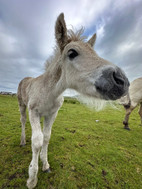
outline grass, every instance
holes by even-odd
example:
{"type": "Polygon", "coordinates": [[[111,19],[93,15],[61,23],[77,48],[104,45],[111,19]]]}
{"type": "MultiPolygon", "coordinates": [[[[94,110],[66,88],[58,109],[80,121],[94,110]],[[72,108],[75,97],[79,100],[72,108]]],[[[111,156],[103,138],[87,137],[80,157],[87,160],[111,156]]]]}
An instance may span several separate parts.
{"type": "MultiPolygon", "coordinates": [[[[124,109],[120,105],[118,109],[108,108],[99,112],[92,111],[75,101],[76,100],[65,99],[64,104],[60,110],[53,126],[51,138],[49,146],[49,161],[52,171],[51,173],[43,173],[41,170],[42,165],[40,161],[39,162],[38,184],[36,189],[116,189],[142,189],[142,127],[140,127],[140,119],[136,108],[130,118],[130,124],[131,132],[123,129],[122,121],[124,117],[124,109]],[[100,120],[97,123],[96,120],[100,120]]],[[[21,130],[19,116],[18,105],[16,97],[4,96],[0,96],[0,165],[0,189],[13,189],[15,188],[26,189],[26,181],[28,177],[28,167],[31,160],[31,129],[29,121],[27,119],[26,127],[27,143],[25,147],[19,147],[21,130]]]]}

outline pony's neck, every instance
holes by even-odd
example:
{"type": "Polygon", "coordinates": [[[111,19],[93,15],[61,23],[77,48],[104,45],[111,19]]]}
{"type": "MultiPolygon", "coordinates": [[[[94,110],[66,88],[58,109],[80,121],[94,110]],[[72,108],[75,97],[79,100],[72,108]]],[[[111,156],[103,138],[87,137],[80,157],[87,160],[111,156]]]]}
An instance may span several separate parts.
{"type": "Polygon", "coordinates": [[[56,50],[55,56],[50,58],[50,60],[46,62],[46,70],[45,75],[44,73],[46,79],[48,78],[50,80],[50,84],[52,87],[52,94],[56,99],[59,96],[65,91],[66,87],[65,74],[63,69],[62,68],[62,63],[60,57],[61,56],[59,51],[56,50]]]}

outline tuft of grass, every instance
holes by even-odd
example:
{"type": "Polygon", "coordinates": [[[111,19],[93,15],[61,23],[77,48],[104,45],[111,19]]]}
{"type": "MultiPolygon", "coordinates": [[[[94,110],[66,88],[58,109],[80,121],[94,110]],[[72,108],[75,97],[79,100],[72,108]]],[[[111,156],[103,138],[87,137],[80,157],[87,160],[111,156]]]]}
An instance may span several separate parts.
{"type": "MultiPolygon", "coordinates": [[[[116,109],[108,108],[99,112],[95,112],[90,110],[73,99],[67,98],[63,104],[53,125],[51,138],[49,146],[49,151],[48,155],[52,173],[43,173],[41,170],[42,164],[39,160],[39,168],[37,189],[108,189],[142,189],[142,139],[141,135],[142,131],[142,127],[140,127],[140,119],[136,108],[130,117],[130,125],[131,131],[124,130],[122,123],[124,116],[124,110],[122,106],[120,106],[116,109]]],[[[26,189],[26,181],[28,177],[28,167],[32,157],[31,146],[31,129],[29,121],[27,119],[26,128],[26,141],[27,143],[25,147],[20,147],[20,137],[21,133],[20,118],[20,114],[18,110],[17,97],[5,96],[0,95],[0,100],[0,163],[0,189],[13,189],[15,188],[26,189]]]]}

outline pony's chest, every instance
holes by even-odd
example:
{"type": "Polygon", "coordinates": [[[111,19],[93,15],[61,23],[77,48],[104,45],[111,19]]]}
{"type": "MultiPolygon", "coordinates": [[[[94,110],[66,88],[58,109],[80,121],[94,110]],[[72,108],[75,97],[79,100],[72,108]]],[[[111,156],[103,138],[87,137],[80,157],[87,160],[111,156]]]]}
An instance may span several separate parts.
{"type": "Polygon", "coordinates": [[[40,115],[43,116],[47,116],[52,114],[56,112],[57,110],[58,112],[58,110],[61,106],[63,102],[62,98],[61,100],[54,100],[52,101],[50,100],[42,102],[39,106],[39,110],[38,110],[40,115]]]}

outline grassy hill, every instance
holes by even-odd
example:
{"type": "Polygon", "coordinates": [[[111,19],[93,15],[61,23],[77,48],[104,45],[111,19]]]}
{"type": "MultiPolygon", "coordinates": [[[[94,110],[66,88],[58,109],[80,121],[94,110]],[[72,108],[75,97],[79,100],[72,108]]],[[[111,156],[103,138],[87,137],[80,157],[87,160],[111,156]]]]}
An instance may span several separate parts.
{"type": "MultiPolygon", "coordinates": [[[[76,101],[68,98],[65,101],[62,107],[59,111],[57,118],[53,126],[51,138],[49,146],[49,161],[52,172],[50,173],[43,173],[41,170],[41,163],[39,160],[39,168],[37,189],[116,189],[142,189],[142,128],[140,125],[140,119],[136,109],[132,114],[130,118],[130,124],[131,132],[123,129],[122,121],[124,117],[124,109],[120,106],[116,109],[108,108],[99,112],[95,112],[90,110],[76,101]],[[100,120],[97,123],[96,120],[100,120]]],[[[19,147],[21,131],[20,120],[20,114],[18,110],[18,105],[16,97],[6,96],[1,95],[0,98],[0,189],[13,189],[15,188],[26,189],[26,181],[28,177],[28,167],[31,160],[31,129],[29,121],[27,119],[26,127],[27,143],[25,147],[19,147]]]]}

